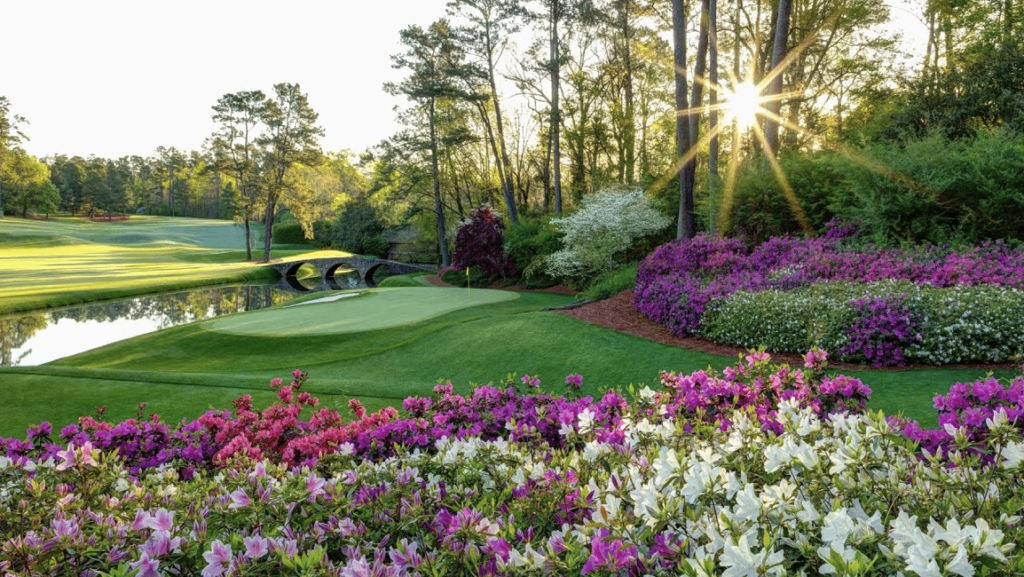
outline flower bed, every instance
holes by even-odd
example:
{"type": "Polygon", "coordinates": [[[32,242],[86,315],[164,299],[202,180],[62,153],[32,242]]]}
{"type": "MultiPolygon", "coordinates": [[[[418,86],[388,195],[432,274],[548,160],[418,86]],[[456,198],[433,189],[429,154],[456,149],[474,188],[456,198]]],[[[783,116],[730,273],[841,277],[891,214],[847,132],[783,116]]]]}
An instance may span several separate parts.
{"type": "MultiPolygon", "coordinates": [[[[640,390],[632,401],[613,391],[598,400],[523,393],[512,387],[479,387],[467,396],[454,394],[450,385],[439,386],[432,397],[406,400],[407,419],[387,411],[368,416],[355,402],[356,420],[345,424],[329,410],[300,421],[302,410],[316,408],[316,399],[301,391],[306,374],[297,371],[291,384],[276,383],[280,402],[261,412],[241,398],[234,413],[212,412],[195,422],[169,428],[156,419],[109,425],[90,420],[64,431],[66,444],[48,443],[49,426],[34,427],[26,441],[2,440],[7,457],[0,457],[0,570],[6,574],[219,575],[788,575],[997,575],[1024,571],[1022,508],[1024,377],[1006,387],[994,380],[958,386],[936,402],[944,428],[934,432],[862,411],[870,391],[855,379],[824,372],[825,354],[812,350],[803,368],[773,365],[765,353],[751,354],[720,373],[662,374],[662,390],[640,390]]],[[[538,380],[526,375],[518,385],[534,393],[538,380]]],[[[583,383],[579,374],[565,379],[571,394],[583,383]]]]}
{"type": "Polygon", "coordinates": [[[751,250],[738,240],[703,236],[662,245],[639,265],[634,300],[637,310],[651,320],[666,325],[676,336],[698,335],[730,345],[764,347],[781,352],[799,352],[811,346],[827,347],[843,359],[868,361],[876,365],[901,365],[906,361],[933,364],[973,362],[1007,363],[1016,361],[1024,352],[1023,338],[1000,338],[993,335],[1019,335],[1018,314],[1024,307],[1024,253],[997,242],[962,251],[929,246],[912,250],[852,250],[846,241],[851,231],[833,227],[828,234],[813,239],[775,238],[751,250]],[[765,304],[772,305],[773,329],[739,314],[765,304]],[[807,305],[824,312],[830,326],[807,320],[807,305]],[[846,288],[810,290],[825,285],[868,287],[856,292],[846,288]],[[807,304],[820,295],[831,301],[807,304]],[[977,342],[979,334],[993,337],[977,342]],[[750,296],[768,292],[776,296],[750,296]]]}

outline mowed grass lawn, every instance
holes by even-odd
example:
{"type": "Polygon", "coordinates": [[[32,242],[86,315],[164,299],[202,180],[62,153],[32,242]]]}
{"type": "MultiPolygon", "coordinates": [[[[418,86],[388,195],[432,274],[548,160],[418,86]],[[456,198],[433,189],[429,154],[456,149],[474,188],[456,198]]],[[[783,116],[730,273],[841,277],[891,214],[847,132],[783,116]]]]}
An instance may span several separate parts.
{"type": "MultiPolygon", "coordinates": [[[[0,435],[23,435],[26,427],[45,419],[59,427],[106,404],[106,419],[118,420],[134,416],[139,401],[169,421],[197,417],[209,408],[230,408],[230,399],[249,393],[260,407],[275,400],[268,381],[278,376],[287,380],[294,368],[310,372],[307,389],[327,405],[344,411],[349,398],[358,398],[372,411],[388,405],[399,407],[407,396],[428,395],[439,380],[451,380],[458,391],[469,392],[473,383],[501,382],[511,374],[539,376],[544,391],[560,393],[567,373],[582,373],[586,393],[598,396],[609,387],[648,384],[656,388],[660,369],[689,372],[710,367],[720,369],[736,360],[668,346],[616,332],[540,309],[567,304],[572,298],[556,294],[433,288],[383,288],[330,302],[288,306],[215,319],[141,336],[42,366],[0,370],[0,392],[7,402],[0,406],[0,435]]],[[[953,382],[981,377],[983,370],[933,370],[917,371],[867,371],[855,374],[873,388],[872,408],[905,415],[934,427],[933,395],[946,392],[953,382]]]]}
{"type": "MultiPolygon", "coordinates": [[[[31,220],[8,218],[0,219],[0,314],[73,304],[266,276],[270,274],[255,263],[245,263],[243,228],[228,221],[144,216],[134,216],[126,221],[98,222],[77,218],[56,218],[49,220],[31,220]]],[[[272,257],[288,259],[310,249],[289,247],[273,251],[272,257]]],[[[254,246],[254,255],[262,255],[261,251],[254,246]]]]}

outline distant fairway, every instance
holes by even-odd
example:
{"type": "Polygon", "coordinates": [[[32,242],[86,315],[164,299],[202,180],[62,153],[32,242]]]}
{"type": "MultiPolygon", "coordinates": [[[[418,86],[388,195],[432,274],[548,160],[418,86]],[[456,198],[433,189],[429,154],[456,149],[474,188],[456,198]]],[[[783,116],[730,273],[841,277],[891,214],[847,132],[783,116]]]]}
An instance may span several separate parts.
{"type": "MultiPolygon", "coordinates": [[[[245,262],[243,228],[228,221],[181,218],[138,216],[122,222],[94,222],[84,219],[27,220],[12,218],[0,219],[0,314],[107,299],[266,276],[259,264],[245,262]]],[[[290,257],[305,250],[274,250],[274,258],[290,257]]],[[[323,256],[348,254],[329,251],[323,256]]]]}

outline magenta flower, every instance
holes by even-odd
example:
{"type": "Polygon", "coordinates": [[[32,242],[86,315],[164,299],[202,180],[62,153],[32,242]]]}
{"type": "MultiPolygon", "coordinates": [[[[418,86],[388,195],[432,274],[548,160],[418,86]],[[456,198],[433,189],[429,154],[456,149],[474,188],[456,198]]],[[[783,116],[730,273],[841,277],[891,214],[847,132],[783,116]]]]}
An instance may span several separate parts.
{"type": "Polygon", "coordinates": [[[608,530],[601,528],[594,536],[592,540],[592,552],[580,573],[584,574],[603,569],[610,573],[614,573],[620,569],[626,568],[637,561],[638,549],[634,546],[627,547],[620,539],[610,540],[608,530]]]}
{"type": "Polygon", "coordinates": [[[244,490],[244,489],[240,488],[230,494],[231,502],[228,507],[229,510],[234,510],[251,505],[251,499],[244,490]]]}
{"type": "Polygon", "coordinates": [[[154,514],[149,515],[149,518],[144,521],[145,526],[156,531],[170,531],[173,527],[173,522],[174,512],[168,510],[164,508],[158,508],[154,514]]]}
{"type": "Polygon", "coordinates": [[[79,525],[74,519],[56,519],[50,522],[54,532],[54,536],[60,539],[73,539],[79,534],[79,525]]]}
{"type": "Polygon", "coordinates": [[[225,573],[226,569],[232,558],[232,550],[230,545],[223,543],[219,540],[215,540],[211,546],[211,550],[204,553],[203,558],[208,563],[202,572],[202,577],[219,577],[225,573]]]}
{"type": "Polygon", "coordinates": [[[162,574],[159,570],[159,561],[155,559],[151,559],[147,553],[143,553],[138,561],[129,563],[129,569],[137,570],[136,577],[162,577],[162,574]]]}
{"type": "Polygon", "coordinates": [[[399,546],[390,550],[389,555],[393,563],[400,569],[417,569],[423,562],[423,557],[417,552],[418,546],[416,542],[410,542],[404,538],[399,542],[399,546]]]}
{"type": "Polygon", "coordinates": [[[565,380],[565,385],[571,389],[577,390],[581,389],[583,379],[581,375],[577,373],[575,373],[567,376],[565,380]]]}
{"type": "Polygon", "coordinates": [[[539,378],[532,377],[528,374],[524,374],[521,380],[522,384],[529,386],[533,388],[539,388],[541,382],[540,382],[539,378]]]}
{"type": "Polygon", "coordinates": [[[256,534],[255,536],[243,538],[243,542],[246,548],[246,556],[250,559],[258,559],[266,555],[270,549],[270,541],[256,534]]]}

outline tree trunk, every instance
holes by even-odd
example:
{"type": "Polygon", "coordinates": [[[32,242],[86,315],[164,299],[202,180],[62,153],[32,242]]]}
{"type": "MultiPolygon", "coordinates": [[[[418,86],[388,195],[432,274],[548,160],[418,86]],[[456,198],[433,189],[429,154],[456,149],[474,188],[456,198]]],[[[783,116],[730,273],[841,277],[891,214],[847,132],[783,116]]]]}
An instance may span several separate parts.
{"type": "Polygon", "coordinates": [[[505,175],[502,184],[504,196],[507,206],[509,219],[512,224],[518,224],[518,218],[511,172],[511,162],[507,150],[503,127],[503,122],[496,85],[491,41],[489,32],[487,38],[488,79],[494,108],[497,133],[501,154],[500,163],[503,167],[505,175]]]}
{"type": "Polygon", "coordinates": [[[271,253],[272,237],[272,228],[274,220],[274,212],[276,209],[276,199],[268,199],[264,220],[264,229],[265,233],[264,246],[263,262],[269,262],[271,253]]]}
{"type": "MultiPolygon", "coordinates": [[[[708,49],[709,0],[702,0],[700,16],[700,27],[694,75],[694,79],[691,86],[691,98],[688,119],[690,147],[696,147],[699,141],[700,119],[700,110],[702,103],[704,77],[706,72],[706,64],[708,49]]],[[[683,174],[685,181],[685,187],[692,199],[695,189],[696,156],[694,156],[684,165],[683,174]]]]}
{"type": "Polygon", "coordinates": [[[709,92],[709,129],[713,135],[709,144],[709,230],[712,235],[716,234],[716,204],[718,193],[719,140],[716,131],[718,124],[718,112],[717,108],[719,88],[718,69],[717,4],[717,0],[710,0],[708,17],[709,55],[709,80],[712,88],[709,92]]]}
{"type": "Polygon", "coordinates": [[[251,213],[251,209],[247,206],[243,216],[244,221],[246,252],[246,258],[247,262],[252,262],[251,235],[251,227],[250,222],[252,214],[251,213]]]}
{"type": "Polygon", "coordinates": [[[772,57],[771,71],[768,73],[774,75],[769,86],[768,95],[770,99],[764,107],[769,111],[769,116],[766,120],[765,138],[768,148],[768,153],[777,156],[779,151],[779,123],[777,119],[781,108],[780,94],[782,94],[783,80],[781,65],[786,55],[790,23],[790,16],[792,12],[792,0],[779,0],[772,57]]]}
{"type": "MultiPolygon", "coordinates": [[[[490,144],[499,178],[500,184],[506,204],[510,203],[510,196],[507,192],[512,189],[506,189],[507,176],[506,175],[506,170],[502,161],[502,156],[499,150],[496,137],[489,116],[488,118],[486,103],[481,101],[476,104],[487,133],[487,137],[490,144]]],[[[514,211],[514,196],[511,202],[514,211]]]]}
{"type": "MultiPolygon", "coordinates": [[[[560,143],[560,103],[559,99],[560,91],[559,81],[560,77],[560,46],[558,34],[558,21],[560,17],[560,0],[552,0],[551,31],[550,47],[551,59],[551,121],[550,135],[553,160],[552,165],[556,215],[561,216],[562,212],[561,164],[560,143]]],[[[547,209],[547,200],[545,200],[545,209],[547,209]]]]}
{"type": "Polygon", "coordinates": [[[623,59],[625,68],[624,75],[625,117],[623,121],[624,132],[623,137],[624,146],[625,180],[627,184],[635,183],[635,112],[633,79],[632,75],[631,42],[631,31],[629,21],[629,9],[631,0],[624,0],[622,14],[622,27],[624,43],[623,59]]]}
{"type": "Polygon", "coordinates": [[[435,99],[431,98],[429,102],[429,113],[428,118],[433,182],[434,204],[437,224],[439,248],[442,262],[442,268],[450,266],[450,256],[447,245],[443,209],[440,190],[439,171],[438,152],[435,122],[435,99]]]}
{"type": "MultiPolygon", "coordinates": [[[[685,155],[690,147],[688,122],[679,113],[687,108],[686,63],[686,39],[685,16],[683,0],[673,0],[672,5],[675,76],[675,105],[677,110],[676,127],[676,133],[677,155],[681,158],[685,155]]],[[[693,195],[693,190],[685,185],[686,178],[681,175],[680,180],[680,200],[677,224],[677,239],[692,238],[696,235],[693,195]]]]}

